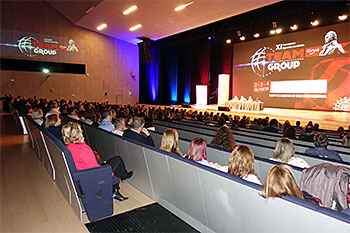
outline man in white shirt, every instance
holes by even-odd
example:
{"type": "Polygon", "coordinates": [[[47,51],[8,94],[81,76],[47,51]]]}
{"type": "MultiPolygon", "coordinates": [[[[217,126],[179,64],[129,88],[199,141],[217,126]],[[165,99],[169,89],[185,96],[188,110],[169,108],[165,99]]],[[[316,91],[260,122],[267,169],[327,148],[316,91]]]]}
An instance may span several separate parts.
{"type": "Polygon", "coordinates": [[[123,118],[119,118],[114,122],[115,130],[112,132],[120,136],[123,136],[123,134],[126,128],[125,125],[125,119],[123,118]]]}

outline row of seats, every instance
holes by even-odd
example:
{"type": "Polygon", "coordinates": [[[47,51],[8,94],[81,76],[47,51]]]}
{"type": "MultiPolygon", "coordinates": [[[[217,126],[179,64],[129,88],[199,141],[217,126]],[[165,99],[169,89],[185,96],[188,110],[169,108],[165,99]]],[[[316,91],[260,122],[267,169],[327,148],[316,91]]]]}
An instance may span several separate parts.
{"type": "Polygon", "coordinates": [[[112,215],[114,210],[113,206],[112,185],[119,183],[119,179],[115,176],[111,177],[112,171],[110,166],[104,166],[96,168],[78,171],[75,166],[71,153],[64,144],[44,128],[39,125],[29,117],[20,115],[16,109],[11,108],[11,113],[16,122],[21,124],[24,130],[29,134],[31,141],[31,145],[38,158],[43,164],[46,169],[81,222],[83,221],[83,214],[85,211],[89,221],[95,221],[101,218],[112,215]]]}
{"type": "MultiPolygon", "coordinates": [[[[94,150],[98,151],[102,159],[106,160],[112,155],[118,154],[122,157],[127,167],[134,171],[134,176],[128,182],[181,218],[201,232],[267,232],[283,230],[285,232],[323,232],[327,231],[346,232],[350,229],[350,219],[348,215],[315,205],[304,200],[292,197],[286,197],[266,200],[258,195],[262,187],[226,173],[217,170],[150,146],[128,139],[81,122],[88,143],[94,150]]],[[[259,173],[266,173],[270,167],[280,163],[263,159],[257,159],[258,167],[262,168],[259,173]]],[[[208,152],[214,155],[218,152],[217,148],[208,148],[208,152]]],[[[298,173],[302,169],[294,168],[293,172],[298,173]]],[[[152,132],[152,136],[158,134],[152,132]]]]}
{"type": "MultiPolygon", "coordinates": [[[[191,140],[199,135],[205,139],[209,142],[211,141],[216,133],[215,129],[208,129],[197,126],[187,124],[183,124],[178,122],[174,123],[175,122],[154,121],[155,128],[158,132],[162,133],[168,128],[173,128],[178,131],[180,136],[184,139],[191,140]]],[[[265,158],[271,158],[273,153],[272,152],[275,146],[276,142],[278,138],[274,139],[270,139],[266,136],[262,138],[258,136],[254,135],[241,135],[234,133],[237,143],[245,144],[250,146],[255,154],[260,157],[265,158]]],[[[296,155],[297,155],[305,160],[311,165],[319,164],[325,161],[330,161],[336,165],[338,164],[350,166],[350,153],[346,151],[337,151],[343,160],[345,162],[341,162],[334,160],[315,157],[304,153],[305,149],[310,148],[299,144],[295,144],[296,155]],[[308,161],[312,161],[310,164],[308,161]]]]}

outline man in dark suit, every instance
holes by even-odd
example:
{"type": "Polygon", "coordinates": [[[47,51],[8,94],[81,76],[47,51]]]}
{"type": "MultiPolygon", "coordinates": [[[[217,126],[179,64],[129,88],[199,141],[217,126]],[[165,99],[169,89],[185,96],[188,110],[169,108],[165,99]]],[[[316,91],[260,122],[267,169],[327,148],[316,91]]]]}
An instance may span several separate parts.
{"type": "Polygon", "coordinates": [[[146,128],[144,128],[145,121],[144,118],[140,117],[135,117],[134,121],[133,121],[131,129],[128,129],[124,131],[123,136],[140,142],[154,147],[154,143],[152,138],[150,134],[146,128]]]}

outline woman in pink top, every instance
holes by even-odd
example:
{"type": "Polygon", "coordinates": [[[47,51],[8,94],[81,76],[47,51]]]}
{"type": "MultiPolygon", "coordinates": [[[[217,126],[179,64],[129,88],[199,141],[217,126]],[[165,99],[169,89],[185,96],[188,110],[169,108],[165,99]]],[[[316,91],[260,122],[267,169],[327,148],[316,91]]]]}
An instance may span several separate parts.
{"type": "MultiPolygon", "coordinates": [[[[81,127],[78,123],[69,122],[62,127],[62,134],[64,143],[71,153],[77,170],[84,170],[101,166],[97,162],[95,155],[91,148],[84,142],[84,138],[81,127]]],[[[119,156],[115,156],[106,163],[112,167],[112,174],[122,179],[126,179],[131,177],[133,173],[126,171],[124,163],[119,156]],[[125,174],[121,176],[121,174],[125,174]]],[[[123,201],[129,198],[121,195],[119,191],[119,184],[112,188],[114,189],[113,196],[116,200],[123,201]]]]}

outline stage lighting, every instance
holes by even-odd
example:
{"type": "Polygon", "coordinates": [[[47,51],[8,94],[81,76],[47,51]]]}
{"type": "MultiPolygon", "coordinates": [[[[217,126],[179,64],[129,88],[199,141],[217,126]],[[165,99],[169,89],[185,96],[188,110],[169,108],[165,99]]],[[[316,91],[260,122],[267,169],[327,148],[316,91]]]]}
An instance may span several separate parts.
{"type": "Polygon", "coordinates": [[[97,31],[98,29],[99,31],[107,27],[107,24],[104,23],[100,25],[97,27],[97,31]]]}
{"type": "Polygon", "coordinates": [[[254,36],[256,38],[257,38],[261,35],[259,33],[255,33],[254,36]]]}
{"type": "Polygon", "coordinates": [[[293,31],[298,29],[298,27],[295,23],[293,26],[290,26],[290,29],[293,30],[293,31]]]}
{"type": "Polygon", "coordinates": [[[129,31],[134,31],[142,27],[142,25],[140,24],[138,24],[134,26],[130,28],[129,27],[129,31]]]}
{"type": "Polygon", "coordinates": [[[47,74],[51,71],[49,69],[45,68],[43,68],[42,71],[44,74],[47,74]]]}
{"type": "Polygon", "coordinates": [[[242,41],[246,40],[245,39],[245,36],[241,36],[240,39],[242,41]]]}
{"type": "Polygon", "coordinates": [[[270,30],[270,34],[273,35],[277,32],[274,30],[270,30]]]}
{"type": "Polygon", "coordinates": [[[280,34],[282,32],[282,28],[278,28],[275,30],[276,34],[280,34]]]}
{"type": "Polygon", "coordinates": [[[344,15],[340,15],[339,14],[338,19],[342,21],[347,19],[348,17],[345,13],[344,15]]]}
{"type": "Polygon", "coordinates": [[[211,40],[213,38],[210,36],[208,36],[208,40],[211,40]]]}
{"type": "Polygon", "coordinates": [[[227,39],[226,42],[228,44],[232,43],[231,42],[231,39],[227,39]]]}
{"type": "Polygon", "coordinates": [[[138,6],[134,5],[132,6],[123,12],[124,15],[126,15],[136,10],[138,8],[136,7],[138,6]]]}
{"type": "Polygon", "coordinates": [[[316,26],[319,25],[319,21],[317,20],[313,20],[315,21],[311,21],[310,23],[312,26],[316,26]]]}
{"type": "Polygon", "coordinates": [[[188,3],[187,3],[179,6],[175,8],[174,7],[174,11],[180,11],[187,7],[188,6],[192,5],[194,2],[193,1],[188,3]]]}

